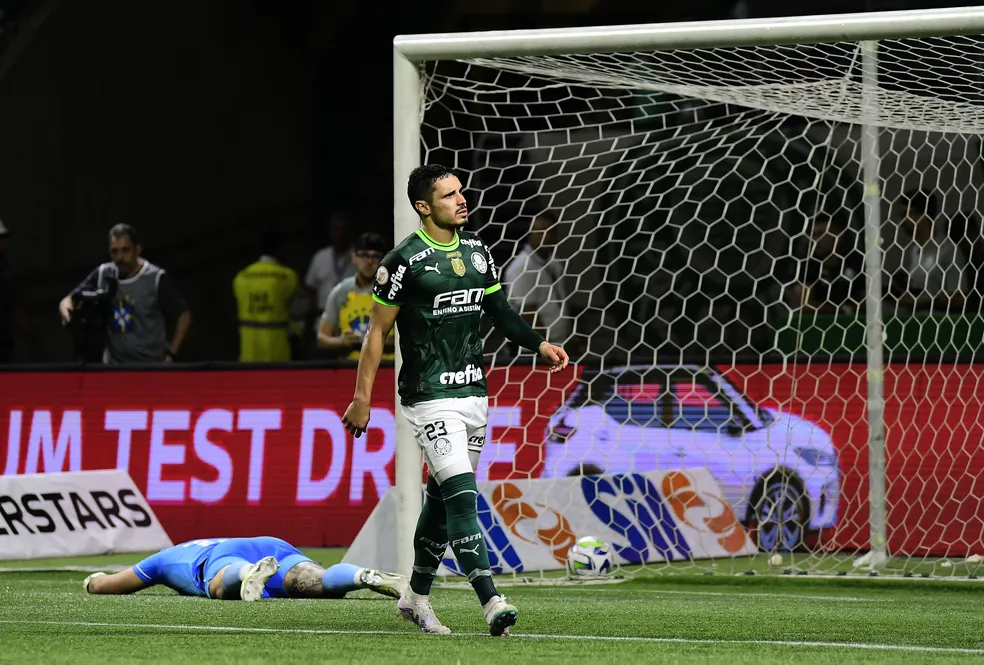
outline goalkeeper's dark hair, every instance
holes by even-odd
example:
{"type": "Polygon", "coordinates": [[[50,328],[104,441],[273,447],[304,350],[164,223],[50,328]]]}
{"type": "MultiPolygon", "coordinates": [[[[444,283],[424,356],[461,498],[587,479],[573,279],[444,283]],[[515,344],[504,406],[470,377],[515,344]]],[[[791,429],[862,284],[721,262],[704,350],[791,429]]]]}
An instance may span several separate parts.
{"type": "Polygon", "coordinates": [[[407,193],[410,204],[416,210],[415,203],[420,200],[429,201],[435,182],[450,176],[458,176],[454,169],[437,164],[430,164],[417,167],[409,175],[407,189],[407,193]]]}

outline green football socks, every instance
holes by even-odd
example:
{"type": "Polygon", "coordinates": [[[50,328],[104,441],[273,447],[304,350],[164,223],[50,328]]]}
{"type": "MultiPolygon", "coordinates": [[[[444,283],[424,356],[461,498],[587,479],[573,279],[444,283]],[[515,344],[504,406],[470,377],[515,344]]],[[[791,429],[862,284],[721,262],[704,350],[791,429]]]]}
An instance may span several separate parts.
{"type": "Polygon", "coordinates": [[[448,545],[447,520],[444,501],[440,487],[432,476],[427,483],[425,500],[416,527],[414,538],[414,548],[415,552],[413,569],[410,580],[410,587],[413,592],[420,595],[428,595],[448,545]]]}
{"type": "Polygon", "coordinates": [[[477,485],[474,473],[470,472],[457,475],[448,479],[440,486],[447,518],[447,535],[452,550],[459,565],[478,595],[480,602],[484,605],[494,596],[498,595],[493,581],[486,544],[478,523],[477,508],[477,485]]]}

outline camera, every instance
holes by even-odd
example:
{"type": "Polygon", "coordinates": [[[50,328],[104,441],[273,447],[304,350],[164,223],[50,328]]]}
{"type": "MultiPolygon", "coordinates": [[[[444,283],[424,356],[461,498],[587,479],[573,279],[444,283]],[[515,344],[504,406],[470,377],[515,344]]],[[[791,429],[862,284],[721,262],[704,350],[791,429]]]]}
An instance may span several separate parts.
{"type": "Polygon", "coordinates": [[[112,299],[115,289],[97,289],[73,293],[72,298],[74,309],[69,324],[72,333],[75,359],[85,362],[102,362],[107,340],[107,327],[112,314],[112,299]]]}

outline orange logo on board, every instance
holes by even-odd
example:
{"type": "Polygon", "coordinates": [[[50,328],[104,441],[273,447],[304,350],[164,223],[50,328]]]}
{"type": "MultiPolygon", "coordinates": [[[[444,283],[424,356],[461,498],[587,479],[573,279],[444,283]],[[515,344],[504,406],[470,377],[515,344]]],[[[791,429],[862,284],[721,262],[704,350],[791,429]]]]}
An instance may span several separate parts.
{"type": "Polygon", "coordinates": [[[666,474],[662,482],[662,491],[668,504],[680,522],[684,523],[699,531],[711,532],[719,536],[718,543],[729,553],[739,553],[746,545],[746,532],[737,519],[729,504],[720,497],[706,494],[699,495],[695,489],[692,479],[686,473],[674,471],[666,474]],[[699,508],[705,508],[712,516],[701,515],[697,524],[689,519],[687,512],[699,508]],[[714,505],[709,505],[707,501],[712,501],[714,505]],[[720,512],[713,510],[719,506],[720,512]]]}
{"type": "Polygon", "coordinates": [[[537,540],[533,540],[520,533],[519,524],[533,519],[536,538],[551,549],[552,556],[559,563],[565,563],[568,551],[576,541],[576,537],[567,519],[557,511],[543,504],[524,503],[522,489],[511,483],[501,483],[492,492],[493,505],[507,527],[515,536],[528,543],[537,544],[537,540]],[[542,515],[553,514],[555,524],[543,527],[536,526],[541,520],[541,513],[537,508],[545,509],[542,515]]]}

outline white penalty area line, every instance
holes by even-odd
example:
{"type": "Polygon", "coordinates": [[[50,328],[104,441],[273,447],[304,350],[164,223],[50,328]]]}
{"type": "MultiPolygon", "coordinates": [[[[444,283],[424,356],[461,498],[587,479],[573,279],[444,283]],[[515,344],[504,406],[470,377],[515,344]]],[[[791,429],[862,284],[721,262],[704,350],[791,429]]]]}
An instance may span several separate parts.
{"type": "Polygon", "coordinates": [[[90,565],[88,566],[52,566],[30,567],[0,567],[0,574],[7,573],[39,573],[62,572],[118,572],[128,568],[131,566],[114,565],[100,566],[90,565]]]}
{"type": "MultiPolygon", "coordinates": [[[[723,639],[625,636],[533,634],[515,633],[510,638],[538,640],[649,643],[722,646],[769,646],[776,647],[846,649],[876,651],[984,655],[984,648],[939,647],[933,646],[869,643],[780,640],[727,640],[723,639]]],[[[275,628],[127,623],[91,622],[0,619],[0,624],[89,627],[94,628],[126,628],[186,631],[273,634],[379,636],[421,636],[417,631],[377,630],[275,628]]],[[[488,637],[488,633],[454,633],[450,637],[488,637]]]]}
{"type": "Polygon", "coordinates": [[[743,592],[739,591],[729,592],[647,589],[626,589],[622,591],[658,594],[668,594],[698,596],[736,597],[784,598],[789,599],[842,602],[895,602],[895,598],[871,598],[852,596],[817,595],[801,594],[756,592],[743,592]]]}

